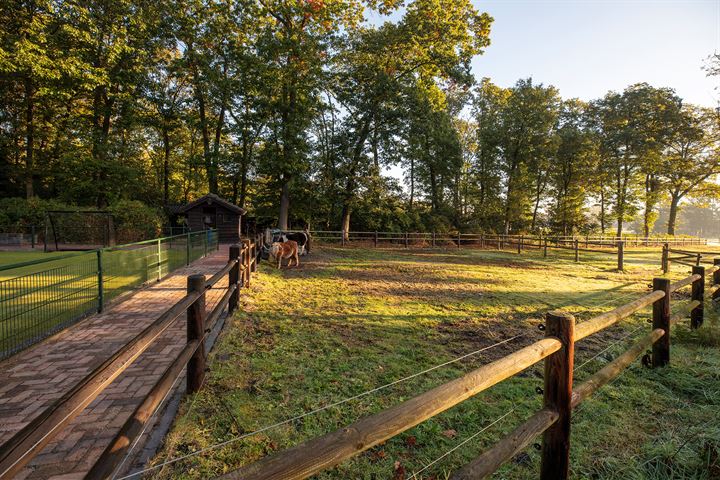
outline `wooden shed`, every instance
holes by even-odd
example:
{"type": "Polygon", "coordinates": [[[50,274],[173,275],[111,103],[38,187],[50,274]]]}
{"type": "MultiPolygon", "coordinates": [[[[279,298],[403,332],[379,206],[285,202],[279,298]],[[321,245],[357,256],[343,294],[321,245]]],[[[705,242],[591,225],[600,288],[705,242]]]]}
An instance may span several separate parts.
{"type": "Polygon", "coordinates": [[[218,229],[219,243],[235,243],[239,241],[241,236],[241,220],[246,211],[242,208],[234,204],[223,199],[217,195],[211,193],[197,199],[180,208],[178,213],[183,214],[186,219],[186,225],[191,231],[195,231],[209,229],[218,229]]]}

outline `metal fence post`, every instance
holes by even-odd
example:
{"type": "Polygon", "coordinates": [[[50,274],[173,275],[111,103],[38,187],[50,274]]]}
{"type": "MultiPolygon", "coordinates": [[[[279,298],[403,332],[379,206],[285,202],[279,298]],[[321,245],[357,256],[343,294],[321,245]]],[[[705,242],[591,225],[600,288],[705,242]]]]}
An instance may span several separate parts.
{"type": "Polygon", "coordinates": [[[236,309],[239,303],[239,289],[240,253],[240,246],[236,244],[229,246],[229,260],[236,262],[229,272],[228,277],[228,286],[229,288],[235,285],[236,289],[230,296],[228,304],[228,310],[230,314],[236,309]]]}
{"type": "Polygon", "coordinates": [[[653,303],[653,318],[652,329],[662,328],[665,332],[665,335],[652,345],[652,364],[653,368],[665,366],[669,363],[670,355],[670,280],[666,278],[653,278],[653,290],[660,290],[665,293],[664,297],[658,300],[653,303]]]}
{"type": "Polygon", "coordinates": [[[104,281],[102,257],[102,250],[100,249],[96,251],[97,257],[97,271],[98,293],[98,307],[97,309],[98,313],[102,313],[104,306],[104,281]]]}
{"type": "Polygon", "coordinates": [[[160,281],[162,274],[161,252],[161,241],[159,238],[157,241],[157,281],[160,281]]]}
{"type": "Polygon", "coordinates": [[[191,249],[191,236],[189,231],[188,230],[186,237],[186,265],[187,267],[190,263],[191,249]]]}
{"type": "Polygon", "coordinates": [[[560,310],[546,313],[546,337],[556,337],[562,344],[562,348],[545,359],[544,386],[544,408],[557,412],[559,416],[558,420],[544,433],[542,448],[541,473],[541,480],[567,480],[569,473],[570,429],[571,421],[571,402],[573,382],[574,347],[574,334],[575,320],[573,316],[560,310]]]}
{"type": "Polygon", "coordinates": [[[205,367],[205,350],[203,341],[205,324],[205,286],[206,280],[204,275],[200,274],[188,276],[187,281],[187,289],[188,293],[198,292],[202,294],[198,298],[187,310],[187,341],[199,340],[200,344],[187,365],[187,393],[196,393],[201,387],[204,379],[205,367]]]}
{"type": "Polygon", "coordinates": [[[668,243],[664,243],[662,249],[662,258],[661,262],[662,268],[664,274],[667,274],[669,270],[669,247],[668,243]]]}
{"type": "Polygon", "coordinates": [[[624,271],[624,241],[620,240],[617,244],[618,251],[617,254],[617,261],[618,265],[617,268],[619,271],[624,271]]]}
{"type": "Polygon", "coordinates": [[[692,300],[700,301],[699,306],[693,309],[690,314],[691,324],[691,328],[695,329],[700,327],[703,323],[704,317],[704,301],[705,279],[705,266],[694,266],[692,269],[692,275],[699,274],[700,278],[692,283],[692,300]]]}

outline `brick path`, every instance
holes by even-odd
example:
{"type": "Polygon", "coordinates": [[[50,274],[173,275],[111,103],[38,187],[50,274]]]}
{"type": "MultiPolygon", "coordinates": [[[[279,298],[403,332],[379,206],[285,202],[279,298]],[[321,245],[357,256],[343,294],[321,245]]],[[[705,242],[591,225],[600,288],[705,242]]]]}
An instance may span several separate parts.
{"type": "MultiPolygon", "coordinates": [[[[220,269],[227,261],[229,248],[221,246],[220,251],[177,271],[160,282],[137,292],[99,314],[93,315],[33,348],[20,353],[0,363],[0,443],[8,439],[75,384],[186,294],[186,276],[195,273],[203,273],[208,277],[220,269]]],[[[185,316],[181,315],[163,335],[101,394],[39,454],[16,479],[81,479],[167,367],[178,354],[185,342],[186,330],[185,316]]],[[[226,277],[206,294],[207,309],[211,309],[222,296],[227,285],[226,277]]]]}

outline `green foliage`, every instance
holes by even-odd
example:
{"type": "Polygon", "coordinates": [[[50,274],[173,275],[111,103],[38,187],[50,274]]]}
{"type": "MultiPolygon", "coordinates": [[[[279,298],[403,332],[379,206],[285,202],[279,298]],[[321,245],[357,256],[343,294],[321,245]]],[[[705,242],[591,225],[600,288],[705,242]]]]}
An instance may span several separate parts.
{"type": "Polygon", "coordinates": [[[166,221],[163,215],[155,208],[146,205],[139,201],[127,200],[121,200],[112,204],[108,209],[113,216],[114,226],[117,233],[117,243],[129,243],[161,236],[162,228],[166,221]]]}
{"type": "Polygon", "coordinates": [[[32,225],[39,227],[45,224],[45,212],[48,210],[64,210],[73,208],[72,206],[53,200],[46,200],[35,197],[28,199],[13,197],[8,198],[0,198],[0,230],[7,232],[25,232],[26,228],[32,225]]]}
{"type": "MultiPolygon", "coordinates": [[[[524,78],[508,89],[471,76],[471,61],[490,44],[491,17],[466,0],[339,0],[210,2],[206,0],[146,2],[136,0],[59,2],[18,0],[0,4],[0,188],[3,196],[52,199],[71,205],[101,208],[131,199],[157,206],[190,201],[210,191],[242,205],[253,215],[277,219],[282,226],[363,229],[367,228],[466,231],[550,231],[568,233],[607,229],[615,221],[619,231],[636,218],[649,233],[663,204],[670,202],[669,232],[674,231],[678,211],[689,197],[715,196],[712,186],[718,170],[717,114],[682,103],[673,90],[637,84],[587,104],[572,99],[563,101],[555,88],[524,78]],[[383,16],[383,24],[366,21],[370,9],[383,16]],[[399,186],[386,170],[404,178],[399,186]]],[[[709,60],[707,74],[717,74],[717,58],[709,60]]]]}

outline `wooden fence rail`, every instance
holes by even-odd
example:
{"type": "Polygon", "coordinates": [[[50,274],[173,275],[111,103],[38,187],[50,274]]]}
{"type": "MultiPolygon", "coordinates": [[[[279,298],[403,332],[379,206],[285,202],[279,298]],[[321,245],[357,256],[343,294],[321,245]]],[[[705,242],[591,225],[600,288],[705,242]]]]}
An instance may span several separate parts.
{"type": "MultiPolygon", "coordinates": [[[[379,248],[381,243],[408,248],[412,245],[419,245],[433,247],[442,246],[492,248],[499,250],[511,248],[519,254],[526,250],[532,249],[541,250],[544,257],[548,257],[548,250],[568,250],[573,252],[575,261],[579,263],[582,253],[595,253],[613,255],[617,257],[618,270],[624,270],[624,251],[627,240],[617,240],[612,237],[605,237],[601,240],[590,240],[590,238],[550,236],[512,235],[506,235],[474,233],[440,234],[433,232],[428,233],[416,232],[395,233],[391,232],[353,232],[331,231],[309,231],[314,241],[320,241],[339,242],[343,247],[352,242],[371,243],[375,248],[379,248]],[[590,244],[601,248],[589,248],[590,244]]],[[[646,241],[644,246],[660,243],[654,239],[649,245],[646,241]]],[[[640,245],[644,244],[635,242],[640,245]]]]}
{"type": "Polygon", "coordinates": [[[623,242],[627,246],[660,246],[666,244],[676,246],[699,245],[707,245],[707,239],[692,237],[672,237],[666,236],[642,237],[631,235],[624,235],[620,237],[599,235],[574,236],[515,234],[472,233],[408,232],[310,230],[310,234],[316,240],[337,242],[343,244],[354,242],[367,242],[379,247],[379,243],[409,244],[418,244],[435,246],[452,244],[456,246],[480,244],[484,241],[493,245],[514,243],[523,238],[531,242],[535,240],[541,242],[548,238],[551,244],[557,246],[573,247],[576,241],[580,244],[580,248],[588,249],[592,246],[615,248],[618,242],[623,242]]]}
{"type": "Polygon", "coordinates": [[[257,237],[254,242],[246,241],[242,247],[234,246],[230,248],[230,257],[226,265],[208,280],[202,275],[188,276],[188,293],[147,327],[79,382],[67,393],[54,402],[27,425],[0,446],[0,480],[13,478],[66,426],[75,418],[107,387],[137,359],[183,314],[187,314],[187,343],[179,355],[165,371],[110,444],[85,478],[109,478],[139,433],[167,393],[182,370],[187,366],[187,392],[191,393],[200,388],[205,370],[205,339],[225,308],[231,313],[238,305],[238,288],[250,283],[250,272],[255,270],[257,237]],[[205,291],[213,287],[224,275],[228,275],[228,289],[209,314],[205,310],[205,291]]]}
{"type": "Polygon", "coordinates": [[[484,453],[454,474],[453,480],[484,478],[525,447],[539,434],[543,434],[542,459],[540,476],[541,480],[564,480],[568,478],[571,410],[622,372],[648,348],[652,346],[651,367],[658,368],[670,363],[670,343],[671,325],[690,314],[692,328],[698,328],[702,323],[705,274],[712,274],[713,284],[710,289],[716,294],[720,285],[720,261],[711,268],[703,271],[698,270],[688,277],[672,285],[666,277],[653,279],[653,292],[577,325],[572,316],[563,312],[549,312],[546,317],[546,337],[502,358],[478,368],[467,374],[390,408],[360,420],[350,425],[237,469],[218,478],[251,480],[268,479],[286,480],[303,479],[323,471],[399,434],[545,359],[544,407],[484,453]],[[649,333],[638,340],[627,350],[581,384],[573,387],[573,364],[575,343],[628,317],[649,305],[653,305],[653,324],[649,333]],[[670,315],[671,292],[692,285],[693,299],[675,315],[670,315]]]}
{"type": "Polygon", "coordinates": [[[663,272],[667,274],[669,271],[671,263],[675,263],[692,267],[701,265],[701,263],[713,264],[714,260],[713,257],[717,256],[719,252],[701,251],[690,251],[672,248],[666,242],[663,246],[661,264],[663,272]],[[670,256],[674,254],[676,256],[670,256]]]}

